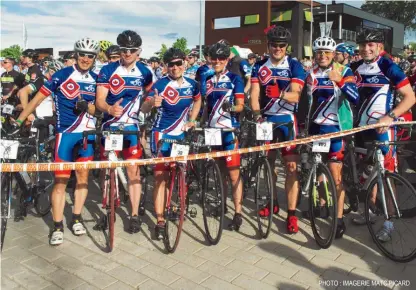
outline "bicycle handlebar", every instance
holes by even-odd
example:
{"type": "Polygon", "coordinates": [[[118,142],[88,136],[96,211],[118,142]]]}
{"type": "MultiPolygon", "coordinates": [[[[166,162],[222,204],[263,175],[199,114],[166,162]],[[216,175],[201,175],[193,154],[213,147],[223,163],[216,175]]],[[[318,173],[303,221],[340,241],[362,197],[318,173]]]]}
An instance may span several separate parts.
{"type": "Polygon", "coordinates": [[[84,138],[90,136],[88,135],[93,135],[102,136],[106,134],[123,135],[136,135],[140,134],[140,131],[133,131],[117,130],[111,131],[113,130],[93,130],[89,131],[85,131],[83,132],[83,136],[84,138]]]}

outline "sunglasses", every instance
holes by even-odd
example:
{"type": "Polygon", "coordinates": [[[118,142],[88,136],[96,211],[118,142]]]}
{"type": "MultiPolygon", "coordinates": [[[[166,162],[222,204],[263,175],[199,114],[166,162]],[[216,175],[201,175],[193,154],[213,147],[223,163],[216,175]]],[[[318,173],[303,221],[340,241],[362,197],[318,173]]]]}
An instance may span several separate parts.
{"type": "Polygon", "coordinates": [[[168,63],[168,67],[171,67],[169,68],[176,66],[181,66],[183,65],[183,61],[181,60],[177,60],[179,61],[170,62],[168,63]]]}
{"type": "Polygon", "coordinates": [[[316,51],[316,55],[319,56],[327,56],[331,55],[332,51],[316,51]]]}
{"type": "Polygon", "coordinates": [[[270,46],[274,48],[285,48],[287,45],[287,43],[269,43],[270,46]]]}
{"type": "Polygon", "coordinates": [[[118,55],[115,55],[108,57],[112,60],[116,60],[120,58],[120,56],[118,55]]]}
{"type": "Polygon", "coordinates": [[[11,62],[3,61],[4,64],[10,63],[11,62]]]}
{"type": "Polygon", "coordinates": [[[224,61],[228,59],[225,57],[211,57],[211,61],[224,61]]]}
{"type": "Polygon", "coordinates": [[[140,49],[138,48],[132,48],[120,47],[121,53],[127,54],[125,53],[130,52],[131,54],[135,53],[140,49]]]}
{"type": "Polygon", "coordinates": [[[94,54],[82,53],[78,53],[78,56],[81,57],[88,57],[90,59],[94,59],[95,57],[95,55],[94,54]]]}

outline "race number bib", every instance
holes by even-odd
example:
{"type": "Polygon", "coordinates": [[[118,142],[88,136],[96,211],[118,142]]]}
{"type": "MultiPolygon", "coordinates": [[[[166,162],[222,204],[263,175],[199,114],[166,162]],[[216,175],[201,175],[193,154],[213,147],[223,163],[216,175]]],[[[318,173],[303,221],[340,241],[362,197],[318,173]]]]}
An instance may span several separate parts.
{"type": "Polygon", "coordinates": [[[9,115],[13,113],[14,107],[12,105],[6,104],[8,105],[4,105],[3,108],[2,113],[5,114],[9,114],[9,115]]]}
{"type": "Polygon", "coordinates": [[[6,140],[2,139],[0,142],[0,158],[15,160],[17,157],[19,142],[14,140],[6,140]]]}
{"type": "Polygon", "coordinates": [[[190,147],[188,145],[184,145],[173,143],[172,146],[171,153],[171,157],[184,156],[188,155],[190,147]]]}
{"type": "Polygon", "coordinates": [[[205,138],[205,144],[208,145],[213,146],[217,146],[222,145],[222,139],[221,130],[213,128],[209,128],[204,130],[205,138]]]}
{"type": "Polygon", "coordinates": [[[315,141],[313,143],[312,152],[315,152],[328,153],[330,149],[330,139],[325,139],[327,140],[323,140],[315,141]]]}
{"type": "Polygon", "coordinates": [[[111,134],[105,137],[105,151],[121,151],[123,148],[123,135],[117,134],[111,134]]]}
{"type": "Polygon", "coordinates": [[[256,139],[260,141],[269,141],[273,139],[273,126],[271,122],[265,122],[257,124],[256,125],[256,139]]]}

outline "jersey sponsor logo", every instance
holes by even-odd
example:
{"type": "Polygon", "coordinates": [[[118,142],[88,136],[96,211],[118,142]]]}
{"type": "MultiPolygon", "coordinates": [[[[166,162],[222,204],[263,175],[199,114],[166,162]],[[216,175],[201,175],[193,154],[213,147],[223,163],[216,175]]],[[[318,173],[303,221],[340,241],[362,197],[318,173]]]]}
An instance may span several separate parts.
{"type": "Polygon", "coordinates": [[[217,87],[219,88],[226,89],[228,88],[227,83],[221,83],[220,85],[219,83],[217,87]]]}
{"type": "Polygon", "coordinates": [[[142,81],[140,79],[136,79],[136,80],[130,82],[130,84],[134,85],[135,86],[141,87],[142,85],[142,81]]]}
{"type": "Polygon", "coordinates": [[[360,74],[356,71],[354,74],[356,83],[359,84],[363,83],[362,82],[362,78],[360,74]]]}
{"type": "Polygon", "coordinates": [[[330,80],[324,80],[322,83],[323,85],[328,86],[332,85],[332,81],[330,80]]]}
{"type": "Polygon", "coordinates": [[[210,81],[207,81],[206,86],[206,95],[210,95],[208,94],[212,93],[213,89],[213,85],[212,80],[208,80],[210,81]]]}
{"type": "Polygon", "coordinates": [[[379,78],[378,80],[377,76],[374,76],[372,77],[368,79],[367,78],[367,82],[371,84],[372,83],[379,83],[379,78]]]}
{"type": "Polygon", "coordinates": [[[114,94],[118,94],[124,89],[125,81],[124,79],[117,74],[114,74],[110,79],[109,81],[110,85],[110,91],[114,94]]]}
{"type": "Polygon", "coordinates": [[[179,92],[175,89],[170,86],[167,86],[163,92],[163,94],[162,94],[165,98],[165,99],[168,103],[172,105],[176,104],[179,100],[179,92]]]}
{"type": "Polygon", "coordinates": [[[262,67],[261,67],[258,74],[259,76],[259,78],[262,84],[266,84],[267,83],[271,80],[272,76],[272,72],[268,67],[264,66],[262,67]]]}
{"type": "Polygon", "coordinates": [[[248,68],[247,65],[244,65],[243,67],[243,71],[247,73],[248,72],[248,68]]]}
{"type": "Polygon", "coordinates": [[[69,99],[73,99],[77,97],[79,93],[80,88],[79,84],[72,79],[70,78],[68,78],[65,82],[61,84],[60,88],[65,97],[69,99]]]}
{"type": "Polygon", "coordinates": [[[86,91],[91,92],[95,92],[95,86],[94,85],[91,85],[87,86],[83,89],[86,91]]]}
{"type": "Polygon", "coordinates": [[[188,96],[192,95],[192,91],[191,88],[187,88],[184,92],[183,90],[183,94],[187,96],[188,96]]]}
{"type": "Polygon", "coordinates": [[[289,74],[287,70],[281,70],[283,71],[278,71],[277,74],[279,76],[285,77],[289,77],[289,74]]]}

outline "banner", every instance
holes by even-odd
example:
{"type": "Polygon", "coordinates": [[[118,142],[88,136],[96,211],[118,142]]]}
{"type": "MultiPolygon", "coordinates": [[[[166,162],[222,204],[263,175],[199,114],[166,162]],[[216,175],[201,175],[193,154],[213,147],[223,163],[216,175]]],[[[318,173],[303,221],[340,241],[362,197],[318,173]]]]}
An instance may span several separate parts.
{"type": "Polygon", "coordinates": [[[331,36],[331,30],[333,22],[334,21],[329,21],[327,22],[320,22],[320,27],[321,37],[326,36],[331,36]]]}

